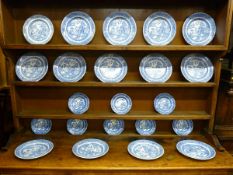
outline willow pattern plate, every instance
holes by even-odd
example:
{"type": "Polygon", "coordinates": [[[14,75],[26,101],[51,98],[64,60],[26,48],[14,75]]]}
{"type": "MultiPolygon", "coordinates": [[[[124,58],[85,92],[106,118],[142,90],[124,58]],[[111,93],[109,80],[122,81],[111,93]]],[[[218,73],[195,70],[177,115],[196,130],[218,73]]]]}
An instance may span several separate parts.
{"type": "Polygon", "coordinates": [[[181,71],[186,80],[187,80],[190,82],[208,82],[212,77],[214,73],[214,68],[212,63],[209,58],[204,55],[196,53],[192,54],[190,54],[186,56],[182,59],[181,66],[181,71]]]}
{"type": "Polygon", "coordinates": [[[123,57],[117,54],[113,54],[109,53],[111,54],[105,54],[101,56],[96,60],[94,68],[95,74],[98,79],[103,82],[110,82],[108,83],[118,82],[122,81],[126,75],[128,70],[127,64],[123,57]]]}
{"type": "Polygon", "coordinates": [[[71,112],[73,112],[75,114],[82,114],[86,112],[89,109],[90,101],[86,94],[80,93],[76,93],[74,94],[69,98],[68,102],[68,106],[71,112]]]}
{"type": "Polygon", "coordinates": [[[31,122],[31,128],[34,134],[44,135],[50,132],[52,127],[52,121],[49,119],[32,119],[31,122]]]}
{"type": "Polygon", "coordinates": [[[107,134],[112,135],[117,135],[121,134],[124,130],[124,121],[122,120],[117,120],[114,119],[110,120],[105,120],[103,124],[104,129],[107,134]]]}
{"type": "Polygon", "coordinates": [[[87,120],[72,119],[68,119],[70,120],[67,120],[67,130],[70,134],[75,135],[81,135],[85,133],[87,129],[88,125],[87,120]]]}
{"type": "Polygon", "coordinates": [[[103,27],[103,34],[105,38],[110,44],[115,45],[127,45],[132,42],[136,34],[137,30],[136,22],[132,16],[126,12],[113,12],[104,20],[103,27]]]}
{"type": "Polygon", "coordinates": [[[69,13],[67,16],[65,16],[61,24],[61,32],[63,37],[66,42],[72,45],[85,45],[91,42],[94,37],[95,33],[95,24],[93,20],[87,13],[79,11],[69,13]]]}
{"type": "Polygon", "coordinates": [[[172,125],[172,127],[174,131],[177,135],[183,136],[188,135],[193,131],[193,121],[191,120],[173,120],[172,125]]]}
{"type": "Polygon", "coordinates": [[[48,43],[51,39],[53,35],[54,31],[54,28],[52,23],[50,19],[45,16],[41,15],[34,15],[30,17],[24,22],[23,29],[23,33],[24,37],[28,43],[33,44],[44,44],[48,43]]]}
{"type": "Polygon", "coordinates": [[[80,55],[79,54],[70,52],[71,53],[66,53],[59,56],[55,61],[53,65],[53,72],[55,76],[59,81],[64,82],[76,82],[82,79],[86,72],[86,63],[84,58],[80,55]]]}
{"type": "Polygon", "coordinates": [[[154,107],[157,112],[164,115],[167,115],[173,112],[175,108],[176,104],[174,97],[167,93],[160,93],[159,95],[155,97],[154,102],[154,107]]]}
{"type": "Polygon", "coordinates": [[[36,82],[41,80],[46,74],[48,70],[48,64],[47,60],[45,56],[39,53],[33,52],[29,52],[31,53],[27,53],[21,56],[18,60],[15,67],[15,71],[18,78],[22,81],[27,81],[36,82]]]}
{"type": "Polygon", "coordinates": [[[78,157],[85,159],[95,159],[103,156],[109,151],[109,147],[107,143],[106,142],[99,139],[84,139],[74,144],[72,148],[72,152],[78,157]]]}
{"type": "Polygon", "coordinates": [[[18,146],[15,150],[15,156],[21,159],[28,160],[36,159],[44,156],[51,152],[54,146],[54,145],[51,141],[42,139],[36,139],[38,140],[34,140],[28,141],[18,146]]]}
{"type": "Polygon", "coordinates": [[[199,12],[193,14],[186,19],[183,25],[182,31],[183,35],[184,38],[187,43],[191,45],[198,45],[203,46],[209,44],[213,39],[216,33],[216,25],[214,19],[206,13],[199,12]]]}
{"type": "Polygon", "coordinates": [[[156,128],[156,122],[153,120],[137,120],[135,123],[135,127],[137,132],[141,135],[151,135],[155,132],[156,128]]]}
{"type": "Polygon", "coordinates": [[[216,156],[216,152],[214,148],[211,146],[203,142],[195,140],[181,140],[183,141],[179,141],[176,146],[177,150],[182,154],[193,159],[200,160],[209,160],[215,157],[216,156]]]}
{"type": "Polygon", "coordinates": [[[126,94],[122,93],[117,93],[119,94],[114,95],[111,100],[111,107],[113,111],[117,114],[121,114],[120,115],[128,113],[131,110],[132,106],[132,101],[130,97],[126,94]]]}
{"type": "Polygon", "coordinates": [[[143,79],[148,82],[165,82],[169,79],[172,74],[172,65],[168,58],[161,54],[150,54],[146,56],[141,60],[139,68],[140,73],[143,79]]]}
{"type": "Polygon", "coordinates": [[[164,150],[162,146],[159,144],[153,141],[141,139],[142,140],[138,140],[131,142],[128,146],[128,151],[130,155],[139,159],[146,160],[154,160],[159,158],[164,155],[164,150]]]}
{"type": "Polygon", "coordinates": [[[165,12],[159,11],[160,12],[156,12],[147,17],[147,18],[144,23],[143,28],[143,34],[146,41],[151,45],[166,45],[170,43],[174,38],[176,34],[176,23],[173,17],[169,14],[165,12]]]}

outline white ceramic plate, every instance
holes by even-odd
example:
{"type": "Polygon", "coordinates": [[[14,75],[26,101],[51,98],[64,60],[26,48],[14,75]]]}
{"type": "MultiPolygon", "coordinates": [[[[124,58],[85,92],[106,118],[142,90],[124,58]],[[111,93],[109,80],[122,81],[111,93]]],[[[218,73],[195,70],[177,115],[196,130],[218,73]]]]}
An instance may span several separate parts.
{"type": "Polygon", "coordinates": [[[112,97],[111,102],[111,107],[113,111],[117,114],[122,115],[127,113],[131,110],[132,106],[132,101],[130,97],[126,94],[122,93],[118,93],[112,97]]]}
{"type": "Polygon", "coordinates": [[[77,114],[82,114],[84,113],[89,109],[90,101],[87,95],[86,95],[82,93],[76,93],[74,94],[69,98],[68,103],[68,107],[72,113],[77,114]]]}
{"type": "Polygon", "coordinates": [[[124,130],[124,121],[122,120],[117,120],[113,119],[111,120],[105,120],[103,124],[104,129],[107,134],[112,135],[120,135],[124,130]]]}
{"type": "Polygon", "coordinates": [[[81,135],[85,133],[87,129],[88,125],[87,120],[72,119],[68,119],[70,120],[67,120],[67,130],[70,134],[75,135],[81,135]]]}
{"type": "Polygon", "coordinates": [[[155,97],[154,102],[154,107],[157,112],[163,115],[167,115],[172,113],[174,110],[176,106],[176,103],[174,97],[167,93],[161,93],[155,97]]]}
{"type": "Polygon", "coordinates": [[[184,136],[189,135],[193,130],[193,121],[191,120],[173,120],[172,125],[172,127],[174,131],[177,135],[184,136]]]}
{"type": "Polygon", "coordinates": [[[31,122],[31,128],[34,134],[43,135],[44,135],[50,132],[52,127],[52,121],[49,119],[32,119],[31,122]]]}
{"type": "Polygon", "coordinates": [[[135,123],[135,127],[137,132],[141,135],[151,135],[155,132],[156,128],[156,122],[153,120],[137,120],[135,123]]]}

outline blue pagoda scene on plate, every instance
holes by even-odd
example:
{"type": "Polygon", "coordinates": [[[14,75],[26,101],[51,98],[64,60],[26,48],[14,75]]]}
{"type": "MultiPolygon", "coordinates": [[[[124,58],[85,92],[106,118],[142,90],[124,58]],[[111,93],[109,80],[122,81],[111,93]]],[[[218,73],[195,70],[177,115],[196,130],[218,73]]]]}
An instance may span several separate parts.
{"type": "Polygon", "coordinates": [[[189,135],[193,130],[193,121],[191,120],[173,120],[172,125],[172,127],[174,131],[177,135],[184,136],[189,135]]]}
{"type": "Polygon", "coordinates": [[[118,93],[112,97],[111,102],[111,107],[114,113],[115,112],[117,114],[121,115],[126,114],[131,110],[132,106],[132,101],[130,97],[126,94],[122,93],[118,93]]]}
{"type": "Polygon", "coordinates": [[[85,133],[87,129],[88,125],[88,124],[87,120],[74,119],[71,119],[67,120],[67,130],[70,134],[75,135],[81,135],[85,133]]]}
{"type": "Polygon", "coordinates": [[[49,119],[32,119],[31,122],[31,130],[32,130],[34,134],[43,135],[44,135],[50,132],[52,127],[52,121],[49,119]]]}
{"type": "Polygon", "coordinates": [[[136,120],[135,125],[136,131],[141,135],[151,135],[155,132],[156,128],[156,122],[153,120],[136,120]]]}
{"type": "Polygon", "coordinates": [[[154,107],[157,112],[163,115],[167,115],[172,113],[174,110],[176,106],[176,103],[174,97],[168,93],[161,93],[155,97],[154,102],[154,107]]]}
{"type": "Polygon", "coordinates": [[[107,134],[112,135],[117,135],[121,134],[124,130],[124,120],[119,120],[113,119],[111,120],[105,120],[103,124],[104,129],[107,134]]]}
{"type": "Polygon", "coordinates": [[[78,93],[80,92],[73,94],[68,100],[68,107],[72,113],[77,114],[82,114],[84,113],[89,109],[90,101],[88,97],[88,96],[83,93],[78,93]]]}

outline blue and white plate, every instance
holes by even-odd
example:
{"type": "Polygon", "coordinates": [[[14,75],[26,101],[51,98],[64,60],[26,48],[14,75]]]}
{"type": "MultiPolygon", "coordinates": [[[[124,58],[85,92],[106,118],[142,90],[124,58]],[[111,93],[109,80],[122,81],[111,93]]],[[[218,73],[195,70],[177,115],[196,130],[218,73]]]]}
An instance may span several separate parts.
{"type": "Polygon", "coordinates": [[[132,106],[132,101],[130,97],[126,94],[122,93],[118,93],[112,97],[111,102],[111,107],[113,111],[117,114],[118,114],[122,115],[127,113],[131,110],[132,106]]]}
{"type": "Polygon", "coordinates": [[[82,79],[86,72],[86,63],[84,58],[80,55],[76,53],[69,52],[61,55],[56,59],[53,65],[53,72],[55,76],[59,81],[64,82],[76,82],[82,79]]]}
{"type": "Polygon", "coordinates": [[[117,54],[116,54],[108,53],[110,54],[105,54],[101,56],[96,60],[94,68],[95,74],[98,79],[103,82],[114,83],[122,81],[126,75],[128,70],[127,64],[123,57],[117,54]]]}
{"type": "Polygon", "coordinates": [[[182,59],[181,66],[181,70],[182,74],[185,78],[187,80],[190,82],[208,82],[212,77],[214,73],[214,68],[212,63],[208,57],[202,54],[197,53],[193,53],[186,56],[182,59]]]}
{"type": "Polygon", "coordinates": [[[172,127],[174,131],[177,135],[184,136],[189,135],[193,130],[193,121],[191,120],[173,120],[172,125],[172,127]]]}
{"type": "Polygon", "coordinates": [[[131,142],[128,146],[128,151],[130,155],[139,159],[146,160],[154,160],[159,158],[163,156],[164,152],[164,148],[159,144],[153,141],[141,139],[142,140],[138,140],[131,142]]]}
{"type": "Polygon", "coordinates": [[[159,11],[148,16],[144,23],[143,28],[143,34],[146,41],[151,45],[166,45],[170,43],[174,38],[176,34],[176,23],[173,17],[169,14],[165,12],[159,11]]]}
{"type": "Polygon", "coordinates": [[[215,157],[216,156],[216,152],[214,148],[211,146],[203,142],[195,140],[182,140],[177,143],[176,147],[179,152],[185,156],[186,156],[193,159],[200,160],[209,160],[215,157]]]}
{"type": "Polygon", "coordinates": [[[154,107],[157,112],[164,115],[167,115],[173,112],[175,108],[176,104],[174,97],[167,93],[160,93],[159,95],[155,97],[154,102],[154,107]]]}
{"type": "Polygon", "coordinates": [[[35,139],[37,140],[32,140],[25,142],[17,147],[14,152],[15,156],[21,159],[28,160],[36,159],[44,156],[51,152],[54,147],[54,145],[51,141],[43,139],[35,139]]]}
{"type": "Polygon", "coordinates": [[[61,24],[61,33],[63,37],[66,42],[72,45],[85,45],[91,42],[94,37],[95,33],[95,24],[93,20],[87,13],[79,11],[74,11],[65,16],[61,24]]]}
{"type": "Polygon", "coordinates": [[[105,120],[103,124],[104,129],[107,134],[112,135],[117,135],[121,134],[124,130],[124,121],[122,120],[117,120],[114,119],[110,120],[105,120]]]}
{"type": "Polygon", "coordinates": [[[52,121],[49,119],[32,119],[31,122],[31,128],[34,134],[43,135],[44,135],[50,132],[52,127],[52,121]]]}
{"type": "Polygon", "coordinates": [[[68,119],[70,120],[67,120],[67,130],[70,134],[75,135],[81,135],[85,133],[87,129],[88,125],[87,120],[72,119],[68,119]]]}
{"type": "Polygon", "coordinates": [[[24,22],[23,29],[23,33],[24,37],[28,43],[33,44],[44,44],[48,43],[51,39],[53,35],[54,31],[54,29],[53,25],[51,21],[48,17],[41,15],[34,15],[30,17],[24,22]]]}
{"type": "Polygon", "coordinates": [[[131,43],[134,39],[137,31],[137,28],[136,23],[134,19],[131,15],[126,12],[113,12],[104,20],[103,27],[103,34],[105,38],[110,44],[115,45],[127,45],[131,43]]]}
{"type": "Polygon", "coordinates": [[[85,159],[95,159],[103,156],[109,151],[109,147],[107,143],[105,141],[98,139],[94,139],[90,138],[92,139],[85,139],[78,142],[73,145],[72,150],[73,154],[78,157],[85,159]]]}
{"type": "Polygon", "coordinates": [[[196,45],[203,46],[208,44],[212,41],[215,36],[216,32],[216,25],[214,19],[209,15],[205,13],[199,12],[193,14],[186,19],[183,25],[182,31],[183,35],[184,38],[187,43],[191,45],[196,45]]]}
{"type": "Polygon", "coordinates": [[[172,74],[172,69],[173,71],[172,65],[169,59],[163,55],[161,54],[150,54],[146,56],[141,60],[139,68],[140,73],[143,79],[148,82],[165,82],[169,79],[172,74]]]}
{"type": "Polygon", "coordinates": [[[74,94],[69,98],[68,103],[68,107],[72,113],[77,114],[82,114],[86,112],[89,109],[90,101],[86,94],[80,93],[76,93],[74,94]]]}
{"type": "Polygon", "coordinates": [[[141,135],[151,135],[155,132],[156,128],[156,122],[153,120],[137,120],[135,123],[135,127],[137,132],[141,135]]]}
{"type": "Polygon", "coordinates": [[[18,60],[15,67],[15,71],[17,76],[21,81],[25,81],[36,82],[41,80],[46,74],[48,70],[48,65],[47,58],[43,55],[39,53],[34,52],[30,52],[21,56],[18,60]]]}

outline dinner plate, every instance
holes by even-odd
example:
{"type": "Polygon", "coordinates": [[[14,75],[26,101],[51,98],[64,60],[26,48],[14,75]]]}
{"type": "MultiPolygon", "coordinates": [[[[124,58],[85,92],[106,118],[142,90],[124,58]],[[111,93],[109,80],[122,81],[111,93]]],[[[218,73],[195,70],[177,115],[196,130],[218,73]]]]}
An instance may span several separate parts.
{"type": "Polygon", "coordinates": [[[96,60],[94,68],[95,74],[98,79],[103,82],[114,83],[122,81],[126,75],[128,70],[127,64],[123,57],[117,54],[116,54],[108,53],[110,54],[105,54],[101,56],[96,60]]]}
{"type": "Polygon", "coordinates": [[[103,27],[103,34],[105,38],[110,44],[115,45],[127,45],[131,43],[134,39],[137,31],[137,28],[136,23],[134,19],[129,13],[125,12],[113,12],[104,20],[103,27]]]}
{"type": "Polygon", "coordinates": [[[151,135],[155,132],[156,128],[156,122],[153,120],[137,120],[135,123],[135,127],[137,132],[141,135],[151,135]]]}
{"type": "Polygon", "coordinates": [[[77,114],[82,114],[84,113],[89,109],[90,101],[87,95],[86,95],[82,93],[76,93],[72,95],[68,100],[68,107],[72,113],[77,114]]]}
{"type": "Polygon", "coordinates": [[[81,135],[85,133],[87,129],[88,125],[87,120],[74,119],[70,119],[68,120],[67,121],[67,130],[70,134],[75,135],[81,135]]]}
{"type": "Polygon", "coordinates": [[[124,130],[124,121],[122,120],[117,120],[114,119],[110,120],[105,120],[103,124],[104,129],[107,134],[112,135],[117,135],[121,134],[124,130]]]}
{"type": "Polygon", "coordinates": [[[175,108],[176,104],[175,100],[173,96],[167,93],[161,93],[155,97],[154,102],[154,107],[157,112],[164,115],[167,115],[173,112],[175,108]]]}
{"type": "Polygon", "coordinates": [[[131,142],[128,146],[128,151],[130,155],[139,159],[146,160],[154,160],[159,158],[164,155],[164,151],[163,147],[159,144],[153,141],[141,139],[131,142]]]}
{"type": "Polygon", "coordinates": [[[78,142],[73,145],[72,150],[73,154],[78,157],[85,159],[95,159],[103,156],[109,151],[109,147],[107,143],[104,141],[103,140],[90,138],[91,139],[85,139],[78,142]]]}
{"type": "Polygon", "coordinates": [[[169,79],[172,74],[172,69],[173,71],[172,65],[169,59],[163,55],[154,53],[155,54],[150,54],[146,56],[141,60],[139,68],[139,71],[143,79],[148,82],[165,82],[169,79]]]}
{"type": "Polygon", "coordinates": [[[166,45],[170,43],[174,38],[176,34],[176,23],[174,19],[171,15],[167,13],[162,11],[158,11],[148,16],[144,23],[143,28],[143,33],[144,37],[148,44],[153,45],[166,45]]]}
{"type": "Polygon", "coordinates": [[[36,159],[44,156],[51,152],[54,147],[54,145],[51,141],[43,139],[35,139],[37,140],[32,140],[25,142],[17,147],[14,152],[15,156],[21,159],[28,160],[36,159]]]}
{"type": "Polygon", "coordinates": [[[177,150],[182,154],[190,158],[198,160],[209,160],[215,157],[216,156],[216,152],[214,148],[211,146],[203,142],[195,140],[181,140],[183,141],[179,141],[176,146],[177,150]]]}
{"type": "Polygon", "coordinates": [[[82,79],[84,76],[86,72],[86,63],[84,58],[80,55],[76,53],[69,52],[61,55],[56,59],[53,65],[53,71],[54,75],[59,81],[64,82],[76,82],[82,79]]]}
{"type": "Polygon", "coordinates": [[[118,93],[112,97],[111,102],[111,107],[113,111],[117,114],[122,115],[127,113],[131,110],[132,106],[132,101],[130,97],[126,94],[122,93],[118,93]]]}
{"type": "Polygon", "coordinates": [[[74,11],[65,16],[61,24],[61,33],[63,37],[66,42],[72,45],[85,45],[91,42],[94,37],[95,33],[95,24],[93,20],[87,13],[79,11],[74,11]]]}
{"type": "Polygon", "coordinates": [[[52,121],[49,119],[32,119],[31,122],[31,128],[34,134],[44,135],[50,132],[52,127],[52,121]]]}
{"type": "Polygon", "coordinates": [[[182,59],[181,66],[181,71],[184,78],[190,82],[208,82],[212,77],[214,73],[214,68],[212,63],[208,57],[202,54],[197,53],[193,53],[186,56],[182,59]]]}
{"type": "Polygon", "coordinates": [[[184,22],[182,30],[183,36],[186,42],[191,45],[196,45],[203,46],[208,44],[212,41],[215,36],[216,32],[216,25],[214,19],[209,15],[205,13],[201,12],[197,12],[188,17],[184,22]]]}
{"type": "Polygon", "coordinates": [[[191,120],[173,120],[172,125],[172,127],[174,131],[177,135],[184,136],[189,135],[193,130],[193,121],[191,120]]]}
{"type": "Polygon", "coordinates": [[[28,43],[33,44],[45,44],[49,42],[52,38],[54,32],[54,28],[52,23],[50,19],[47,17],[43,15],[34,15],[30,17],[24,22],[23,29],[23,33],[24,37],[28,43]]]}
{"type": "Polygon", "coordinates": [[[46,74],[48,70],[48,65],[47,58],[43,55],[39,53],[34,52],[30,52],[21,56],[18,60],[15,67],[15,71],[18,78],[22,81],[27,81],[36,82],[41,80],[46,74]]]}

